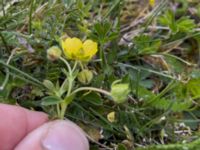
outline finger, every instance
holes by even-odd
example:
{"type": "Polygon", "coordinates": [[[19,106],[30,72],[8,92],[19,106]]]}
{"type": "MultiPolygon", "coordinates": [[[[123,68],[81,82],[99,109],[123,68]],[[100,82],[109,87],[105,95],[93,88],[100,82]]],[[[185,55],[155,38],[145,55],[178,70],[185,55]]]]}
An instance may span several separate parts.
{"type": "Polygon", "coordinates": [[[0,150],[13,150],[13,149],[25,136],[28,133],[39,126],[44,123],[48,120],[48,116],[45,113],[30,111],[21,107],[17,106],[13,106],[4,104],[0,104],[0,150]]]}
{"type": "Polygon", "coordinates": [[[26,150],[24,149],[33,150],[89,150],[89,145],[83,131],[76,125],[70,121],[62,120],[56,120],[58,121],[53,121],[45,124],[38,128],[33,131],[24,138],[15,149],[16,150],[26,150]]]}

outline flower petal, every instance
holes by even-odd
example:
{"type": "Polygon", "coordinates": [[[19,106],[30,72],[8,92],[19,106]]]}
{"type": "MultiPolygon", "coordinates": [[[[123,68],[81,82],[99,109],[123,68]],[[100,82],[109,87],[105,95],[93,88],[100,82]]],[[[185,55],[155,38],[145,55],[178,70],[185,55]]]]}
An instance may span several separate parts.
{"type": "Polygon", "coordinates": [[[83,45],[82,41],[80,39],[76,38],[67,38],[63,43],[62,41],[62,45],[64,52],[64,53],[69,59],[73,59],[73,57],[77,55],[82,47],[83,45]]]}
{"type": "Polygon", "coordinates": [[[84,55],[86,58],[88,56],[90,60],[92,56],[93,57],[96,53],[98,49],[97,43],[92,41],[93,40],[87,40],[83,43],[83,47],[84,55]]]}

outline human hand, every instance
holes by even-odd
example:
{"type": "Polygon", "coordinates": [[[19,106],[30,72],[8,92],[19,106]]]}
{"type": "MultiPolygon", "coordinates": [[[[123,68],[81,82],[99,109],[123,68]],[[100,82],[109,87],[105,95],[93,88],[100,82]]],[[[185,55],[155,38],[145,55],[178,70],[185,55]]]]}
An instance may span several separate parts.
{"type": "Polygon", "coordinates": [[[18,106],[13,106],[4,104],[0,104],[0,150],[58,150],[89,150],[89,145],[87,140],[82,130],[76,125],[70,121],[59,120],[53,121],[48,122],[48,118],[47,114],[40,112],[36,112],[28,110],[18,106]]]}

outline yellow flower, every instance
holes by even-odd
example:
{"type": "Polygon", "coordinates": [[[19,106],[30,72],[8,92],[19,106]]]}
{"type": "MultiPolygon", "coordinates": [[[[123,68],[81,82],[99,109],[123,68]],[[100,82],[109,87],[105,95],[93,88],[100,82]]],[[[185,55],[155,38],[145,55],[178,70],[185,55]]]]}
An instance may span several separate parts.
{"type": "Polygon", "coordinates": [[[150,7],[151,5],[153,7],[155,4],[155,0],[149,0],[150,7]]]}
{"type": "Polygon", "coordinates": [[[75,57],[82,47],[82,45],[83,45],[81,40],[77,38],[67,38],[67,39],[63,41],[62,39],[62,47],[64,51],[64,55],[65,54],[67,58],[72,59],[75,57]]]}
{"type": "Polygon", "coordinates": [[[64,40],[62,40],[62,46],[65,56],[69,59],[85,61],[88,61],[95,55],[98,50],[98,48],[97,43],[91,40],[87,40],[84,42],[83,43],[80,39],[76,38],[68,38],[64,40]]]}
{"type": "Polygon", "coordinates": [[[91,59],[96,53],[98,49],[97,48],[97,43],[92,41],[93,40],[86,40],[83,44],[83,51],[85,52],[86,56],[90,58],[91,59]]]}

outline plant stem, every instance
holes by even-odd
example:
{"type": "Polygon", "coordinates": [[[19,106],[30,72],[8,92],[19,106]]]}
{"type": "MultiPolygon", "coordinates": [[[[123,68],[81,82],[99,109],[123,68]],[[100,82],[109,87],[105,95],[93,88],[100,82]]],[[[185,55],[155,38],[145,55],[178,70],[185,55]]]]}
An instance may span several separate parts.
{"type": "Polygon", "coordinates": [[[74,72],[77,66],[78,62],[79,61],[75,61],[75,63],[73,67],[72,72],[74,72]]]}
{"type": "Polygon", "coordinates": [[[61,114],[60,105],[58,104],[56,105],[57,115],[60,116],[61,116],[61,114]]]}
{"type": "Polygon", "coordinates": [[[108,96],[111,96],[111,93],[102,89],[100,89],[92,87],[82,87],[80,88],[79,88],[73,91],[71,94],[72,95],[78,92],[86,90],[94,91],[104,94],[108,96]]]}
{"type": "Polygon", "coordinates": [[[30,80],[36,84],[41,86],[44,87],[43,83],[38,80],[37,79],[22,71],[8,64],[7,64],[1,60],[0,59],[0,64],[1,64],[6,67],[9,68],[9,69],[14,71],[24,76],[25,77],[26,77],[30,80]]]}
{"type": "Polygon", "coordinates": [[[79,61],[79,64],[81,68],[81,70],[84,70],[84,66],[83,66],[82,62],[79,61]]]}
{"type": "MultiPolygon", "coordinates": [[[[71,69],[71,67],[69,63],[68,64],[67,60],[61,57],[60,56],[60,60],[64,62],[66,65],[68,69],[69,73],[68,77],[67,75],[68,83],[69,85],[68,86],[67,97],[71,95],[72,87],[73,89],[73,84],[74,80],[73,73],[76,69],[77,65],[78,62],[76,61],[73,67],[73,69],[71,69]]],[[[68,102],[67,104],[64,100],[64,102],[60,104],[61,110],[59,116],[61,119],[64,119],[65,112],[67,108],[68,104],[68,102]]]]}
{"type": "Polygon", "coordinates": [[[9,48],[7,43],[2,33],[0,31],[0,36],[4,45],[6,50],[9,51],[9,48]]]}
{"type": "MultiPolygon", "coordinates": [[[[68,78],[68,81],[69,85],[68,86],[67,97],[71,95],[71,91],[73,86],[74,77],[73,79],[72,72],[68,78]]],[[[64,100],[64,102],[60,104],[61,108],[60,117],[62,119],[64,119],[65,112],[67,108],[68,104],[68,102],[67,104],[64,100]]]]}
{"type": "Polygon", "coordinates": [[[70,75],[71,73],[72,75],[72,70],[69,63],[68,64],[67,60],[62,57],[58,58],[65,63],[68,69],[70,75]]]}
{"type": "MultiPolygon", "coordinates": [[[[4,81],[0,87],[0,91],[3,90],[8,82],[9,78],[10,75],[9,70],[10,69],[6,68],[6,76],[4,81]]],[[[11,60],[14,55],[16,50],[14,49],[11,53],[11,54],[8,59],[6,63],[7,64],[9,64],[11,60]]]]}
{"type": "Polygon", "coordinates": [[[67,105],[64,101],[62,104],[61,102],[61,108],[60,117],[59,115],[60,119],[64,119],[66,108],[67,110],[68,103],[67,105]]]}
{"type": "Polygon", "coordinates": [[[100,52],[99,50],[101,62],[101,66],[103,69],[106,63],[105,62],[105,55],[103,49],[103,44],[101,44],[100,47],[100,52]]]}
{"type": "Polygon", "coordinates": [[[161,76],[174,80],[180,81],[180,79],[176,78],[178,77],[173,76],[160,72],[156,71],[146,68],[138,66],[135,66],[127,64],[122,63],[118,63],[117,66],[122,66],[136,70],[147,71],[151,73],[153,73],[157,75],[161,76]]]}
{"type": "Polygon", "coordinates": [[[161,53],[161,55],[168,56],[178,60],[184,63],[189,66],[194,66],[196,65],[191,63],[187,61],[186,61],[183,59],[175,55],[174,55],[167,53],[161,53]]]}
{"type": "Polygon", "coordinates": [[[71,92],[73,84],[73,80],[74,81],[72,77],[69,77],[68,81],[69,83],[68,89],[67,96],[69,96],[71,92]]]}
{"type": "Polygon", "coordinates": [[[28,28],[29,34],[32,34],[32,16],[33,8],[34,0],[31,0],[30,8],[29,15],[29,27],[28,28]]]}
{"type": "MultiPolygon", "coordinates": [[[[4,0],[2,0],[2,7],[3,17],[7,18],[6,17],[5,7],[4,0]]],[[[7,29],[7,25],[5,23],[4,25],[5,29],[7,29]]]]}

